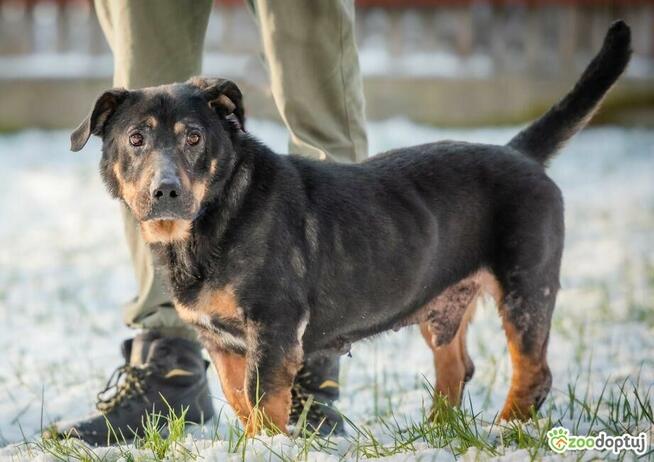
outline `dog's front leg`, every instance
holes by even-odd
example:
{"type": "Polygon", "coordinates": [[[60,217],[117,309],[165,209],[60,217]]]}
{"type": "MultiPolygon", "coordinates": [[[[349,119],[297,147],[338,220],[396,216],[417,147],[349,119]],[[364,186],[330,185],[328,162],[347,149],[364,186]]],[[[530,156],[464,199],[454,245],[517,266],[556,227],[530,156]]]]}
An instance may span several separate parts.
{"type": "Polygon", "coordinates": [[[247,366],[245,374],[245,379],[247,398],[252,410],[247,425],[247,434],[252,435],[257,434],[264,428],[271,431],[286,433],[288,420],[291,408],[291,390],[297,373],[302,364],[303,354],[298,328],[277,323],[271,324],[256,322],[248,326],[248,352],[246,356],[247,366]]]}
{"type": "Polygon", "coordinates": [[[267,347],[267,350],[249,351],[245,354],[228,351],[219,346],[204,342],[219,377],[225,398],[243,424],[244,429],[249,436],[257,435],[263,428],[276,432],[285,432],[291,405],[291,389],[297,372],[301,364],[302,353],[294,345],[287,349],[280,345],[267,347]],[[278,348],[283,351],[278,354],[273,353],[278,348]]]}
{"type": "Polygon", "coordinates": [[[243,424],[244,428],[248,428],[248,423],[251,417],[252,409],[247,398],[245,380],[247,364],[246,356],[238,353],[228,351],[219,346],[210,342],[205,341],[204,344],[210,356],[219,377],[223,393],[227,401],[243,424]]]}

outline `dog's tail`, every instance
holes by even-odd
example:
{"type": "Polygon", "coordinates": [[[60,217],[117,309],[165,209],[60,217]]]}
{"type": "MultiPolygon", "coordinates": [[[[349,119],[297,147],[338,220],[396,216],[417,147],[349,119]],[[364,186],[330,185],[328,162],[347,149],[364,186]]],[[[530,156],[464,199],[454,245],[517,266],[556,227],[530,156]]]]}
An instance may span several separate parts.
{"type": "Polygon", "coordinates": [[[584,127],[591,118],[605,95],[627,66],[631,55],[631,33],[629,27],[624,21],[620,20],[613,23],[607,33],[601,50],[590,63],[572,90],[545,114],[513,138],[508,145],[544,165],[571,137],[584,127]]]}

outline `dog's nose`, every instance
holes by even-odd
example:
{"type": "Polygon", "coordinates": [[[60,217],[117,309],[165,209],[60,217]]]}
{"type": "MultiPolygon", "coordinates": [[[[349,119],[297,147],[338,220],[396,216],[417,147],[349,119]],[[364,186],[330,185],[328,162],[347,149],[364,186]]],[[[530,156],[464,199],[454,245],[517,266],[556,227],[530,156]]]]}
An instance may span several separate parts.
{"type": "Polygon", "coordinates": [[[152,190],[152,195],[153,199],[159,201],[169,199],[174,199],[178,197],[180,192],[180,187],[179,183],[171,180],[164,180],[157,186],[152,190]]]}

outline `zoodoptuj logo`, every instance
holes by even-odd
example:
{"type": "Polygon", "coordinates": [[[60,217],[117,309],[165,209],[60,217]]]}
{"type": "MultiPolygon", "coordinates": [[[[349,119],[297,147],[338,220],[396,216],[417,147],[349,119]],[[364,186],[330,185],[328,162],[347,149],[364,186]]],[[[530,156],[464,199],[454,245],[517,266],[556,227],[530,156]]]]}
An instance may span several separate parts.
{"type": "Polygon", "coordinates": [[[643,455],[649,447],[647,434],[643,432],[636,436],[625,434],[618,436],[614,436],[608,435],[604,432],[600,432],[597,436],[581,436],[571,435],[568,429],[561,427],[553,427],[547,434],[549,447],[556,453],[561,454],[567,451],[593,450],[604,451],[610,450],[616,455],[623,451],[632,451],[637,455],[643,455]]]}

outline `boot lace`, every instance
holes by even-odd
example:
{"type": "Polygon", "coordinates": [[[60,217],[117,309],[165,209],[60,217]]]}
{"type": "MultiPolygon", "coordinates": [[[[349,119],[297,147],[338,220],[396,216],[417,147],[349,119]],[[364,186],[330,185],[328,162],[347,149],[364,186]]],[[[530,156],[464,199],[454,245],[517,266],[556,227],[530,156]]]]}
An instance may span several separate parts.
{"type": "Polygon", "coordinates": [[[152,368],[148,367],[137,367],[127,364],[120,367],[113,372],[104,389],[97,394],[96,408],[103,413],[108,413],[120,406],[128,400],[138,397],[144,397],[147,390],[147,379],[153,372],[152,368]]]}
{"type": "MultiPolygon", "coordinates": [[[[291,392],[292,400],[290,418],[292,422],[298,423],[311,397],[316,396],[308,391],[306,383],[310,376],[309,372],[300,371],[295,380],[291,392]]],[[[306,412],[306,423],[312,422],[315,424],[321,424],[326,420],[326,416],[321,410],[321,405],[315,400],[310,403],[310,406],[306,412]]]]}

